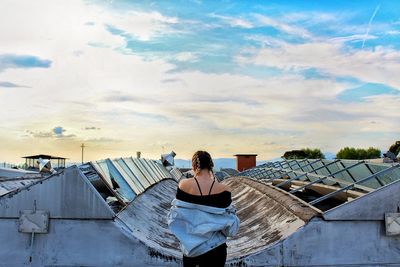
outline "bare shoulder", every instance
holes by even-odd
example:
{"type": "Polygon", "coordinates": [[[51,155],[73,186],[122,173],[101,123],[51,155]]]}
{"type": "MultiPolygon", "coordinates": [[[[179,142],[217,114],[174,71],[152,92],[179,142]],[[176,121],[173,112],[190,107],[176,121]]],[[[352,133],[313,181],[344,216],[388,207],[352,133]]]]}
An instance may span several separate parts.
{"type": "Polygon", "coordinates": [[[184,179],[180,180],[179,184],[178,185],[179,189],[184,190],[182,191],[186,191],[191,187],[191,183],[190,178],[188,179],[184,179]]]}
{"type": "Polygon", "coordinates": [[[216,184],[215,188],[217,192],[215,193],[218,193],[226,191],[231,192],[231,188],[227,185],[222,183],[216,183],[216,184]]]}

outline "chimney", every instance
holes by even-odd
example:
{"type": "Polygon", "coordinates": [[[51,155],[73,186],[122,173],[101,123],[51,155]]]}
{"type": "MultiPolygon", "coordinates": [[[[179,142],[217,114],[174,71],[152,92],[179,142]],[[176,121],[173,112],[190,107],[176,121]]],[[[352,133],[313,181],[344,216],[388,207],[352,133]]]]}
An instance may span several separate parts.
{"type": "Polygon", "coordinates": [[[257,154],[238,154],[234,155],[237,158],[236,163],[236,169],[240,172],[244,171],[245,170],[250,169],[256,166],[256,160],[257,154]]]}
{"type": "Polygon", "coordinates": [[[137,153],[137,158],[140,158],[141,156],[141,152],[139,151],[135,152],[137,153]]]}

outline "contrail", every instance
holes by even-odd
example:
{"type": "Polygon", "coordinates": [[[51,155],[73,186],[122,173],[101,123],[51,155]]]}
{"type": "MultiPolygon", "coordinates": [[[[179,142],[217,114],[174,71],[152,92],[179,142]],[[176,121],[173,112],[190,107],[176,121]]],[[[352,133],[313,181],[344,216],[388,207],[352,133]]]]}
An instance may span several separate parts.
{"type": "Polygon", "coordinates": [[[368,37],[372,22],[373,22],[373,20],[380,8],[380,3],[375,9],[369,21],[367,30],[365,35],[363,39],[362,46],[362,50],[364,47],[364,45],[367,38],[368,37]]]}

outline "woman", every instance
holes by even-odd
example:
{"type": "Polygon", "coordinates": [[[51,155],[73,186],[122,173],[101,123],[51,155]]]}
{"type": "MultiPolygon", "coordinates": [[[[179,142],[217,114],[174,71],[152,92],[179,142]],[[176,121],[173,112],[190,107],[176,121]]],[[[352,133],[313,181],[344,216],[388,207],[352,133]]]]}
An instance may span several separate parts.
{"type": "Polygon", "coordinates": [[[192,266],[224,266],[226,261],[227,251],[226,238],[237,233],[239,226],[239,220],[235,213],[236,211],[232,204],[231,193],[229,187],[218,182],[213,173],[214,164],[209,153],[205,151],[197,151],[192,158],[192,167],[195,173],[194,178],[186,179],[181,180],[178,186],[176,197],[172,202],[172,206],[168,216],[168,224],[171,231],[179,240],[183,254],[183,264],[185,267],[192,266]]]}

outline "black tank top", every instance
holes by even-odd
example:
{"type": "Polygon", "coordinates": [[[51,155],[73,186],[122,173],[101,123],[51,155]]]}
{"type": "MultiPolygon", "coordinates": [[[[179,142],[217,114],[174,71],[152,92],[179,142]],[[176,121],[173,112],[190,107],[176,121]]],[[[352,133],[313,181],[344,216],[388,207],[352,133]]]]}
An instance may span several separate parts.
{"type": "Polygon", "coordinates": [[[209,194],[207,195],[203,195],[197,180],[195,177],[195,180],[199,189],[201,195],[193,195],[186,192],[182,190],[178,187],[177,190],[176,198],[183,201],[188,202],[195,204],[205,205],[215,207],[221,208],[225,208],[229,206],[232,202],[231,196],[231,192],[227,191],[224,191],[220,193],[216,194],[210,194],[213,186],[215,182],[215,179],[213,182],[212,186],[210,187],[209,194]]]}

